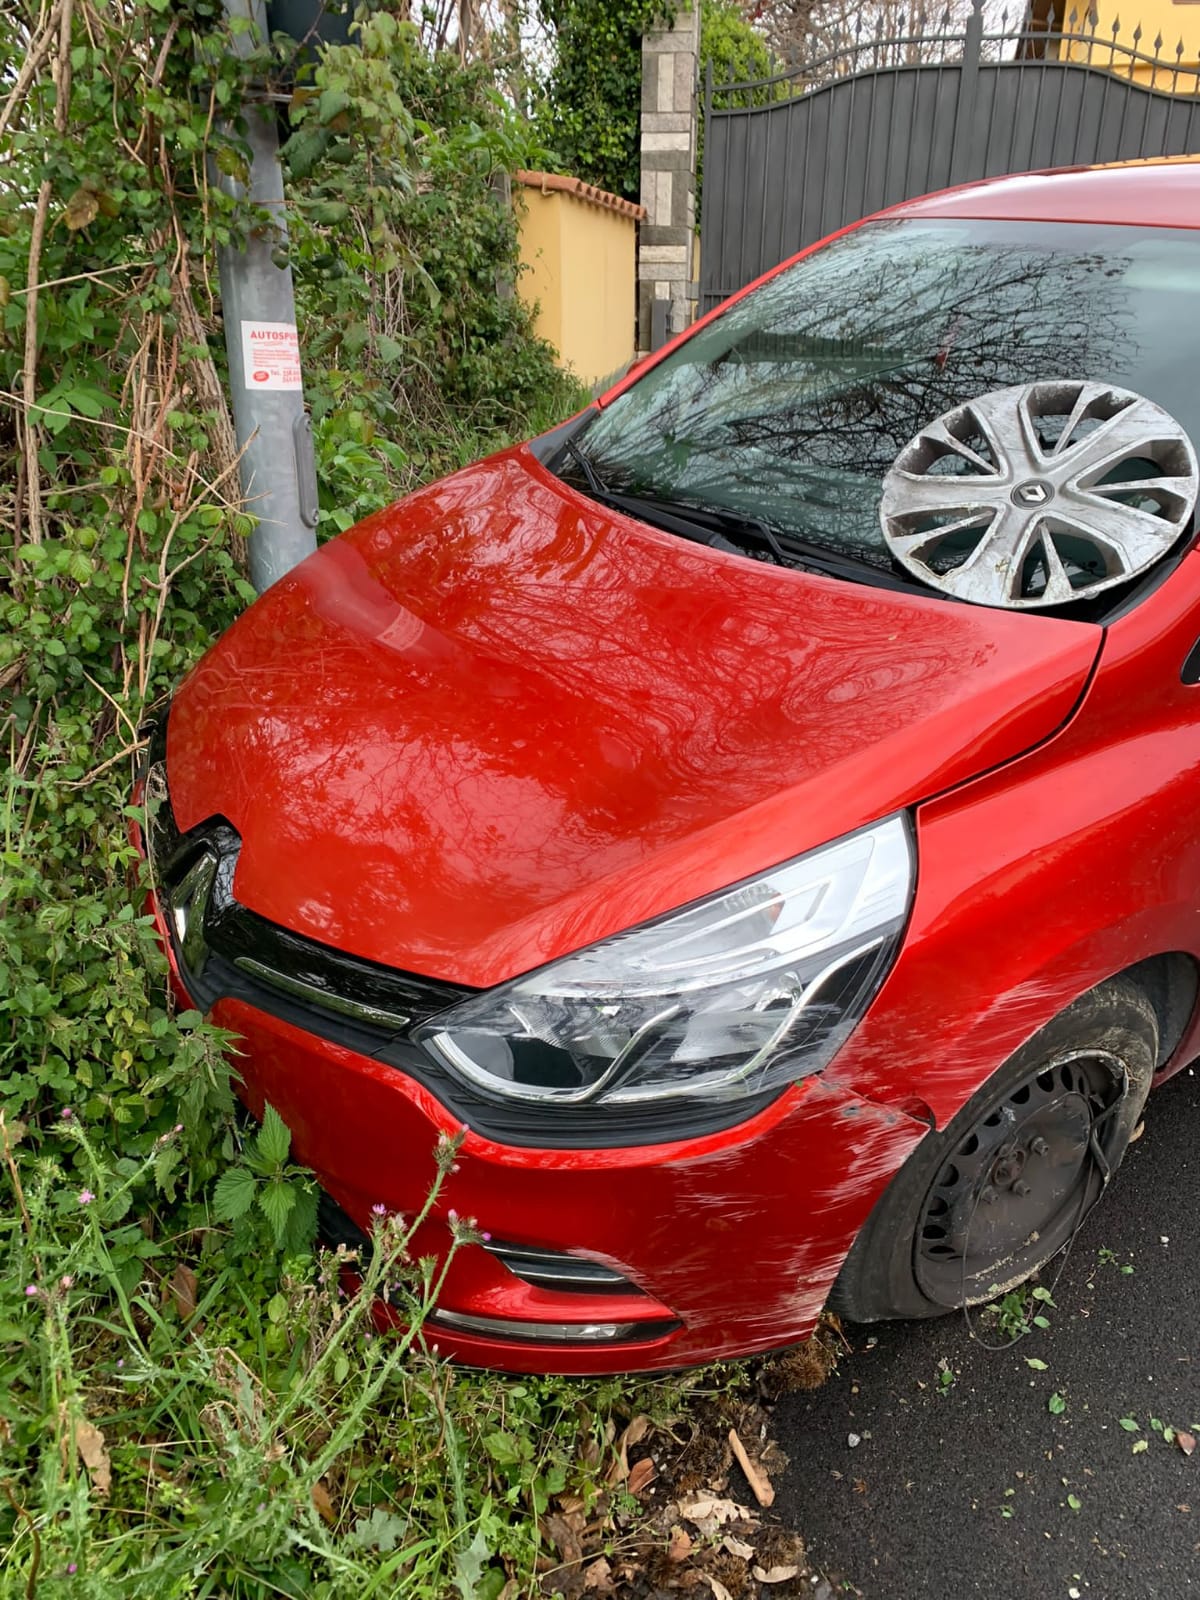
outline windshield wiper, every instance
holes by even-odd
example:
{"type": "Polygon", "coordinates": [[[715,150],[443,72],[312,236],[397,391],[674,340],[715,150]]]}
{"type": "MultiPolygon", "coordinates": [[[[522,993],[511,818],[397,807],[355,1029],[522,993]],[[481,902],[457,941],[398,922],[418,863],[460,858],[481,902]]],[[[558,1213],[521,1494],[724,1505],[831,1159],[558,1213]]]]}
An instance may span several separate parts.
{"type": "Polygon", "coordinates": [[[626,493],[609,487],[597,471],[593,463],[573,437],[564,443],[563,453],[570,456],[580,468],[592,498],[667,531],[696,542],[732,553],[743,553],[744,547],[732,542],[724,536],[719,526],[709,526],[692,515],[689,508],[649,497],[626,493]]]}
{"type": "Polygon", "coordinates": [[[573,437],[562,448],[578,465],[593,498],[670,532],[727,552],[756,554],[764,547],[777,564],[857,583],[911,592],[930,592],[920,581],[850,553],[836,552],[788,531],[773,528],[762,518],[724,508],[694,506],[659,497],[635,494],[611,488],[573,437]]]}

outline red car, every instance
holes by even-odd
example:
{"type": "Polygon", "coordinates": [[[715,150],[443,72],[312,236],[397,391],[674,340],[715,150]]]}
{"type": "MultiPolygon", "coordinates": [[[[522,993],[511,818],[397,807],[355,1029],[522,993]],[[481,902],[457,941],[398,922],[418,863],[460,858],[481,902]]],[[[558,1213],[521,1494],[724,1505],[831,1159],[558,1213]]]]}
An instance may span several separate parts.
{"type": "Polygon", "coordinates": [[[827,240],[745,290],[563,428],[440,481],[337,538],[265,593],[179,688],[154,756],[169,796],[152,830],[163,931],[181,992],[245,1041],[239,1063],[251,1109],[275,1105],[322,1183],[326,1229],[359,1238],[376,1204],[410,1214],[428,1193],[438,1135],[466,1129],[458,1163],[417,1243],[421,1254],[445,1253],[452,1207],[491,1236],[457,1252],[428,1335],[445,1352],[482,1366],[572,1372],[663,1369],[782,1346],[807,1336],[827,1301],[857,1320],[931,1315],[996,1296],[1063,1250],[1117,1168],[1152,1085],[1196,1053],[1200,885],[1200,555],[1194,546],[1200,401],[1200,165],[1186,161],[1003,178],[907,203],[827,240]]]}

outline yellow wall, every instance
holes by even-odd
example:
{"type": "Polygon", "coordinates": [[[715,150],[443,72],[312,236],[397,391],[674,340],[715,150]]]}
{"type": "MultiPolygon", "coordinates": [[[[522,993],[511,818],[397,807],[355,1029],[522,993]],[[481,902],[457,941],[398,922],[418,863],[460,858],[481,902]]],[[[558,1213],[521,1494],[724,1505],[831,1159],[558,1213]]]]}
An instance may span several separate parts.
{"type": "Polygon", "coordinates": [[[513,199],[519,227],[521,261],[529,268],[519,275],[518,292],[529,305],[537,304],[536,330],[557,349],[561,364],[571,368],[584,384],[593,386],[622,372],[635,354],[636,286],[636,222],[634,218],[563,191],[513,185],[513,199]]]}
{"type": "MultiPolygon", "coordinates": [[[[1154,41],[1161,34],[1163,41],[1160,57],[1174,68],[1177,46],[1182,39],[1184,52],[1180,62],[1181,69],[1200,67],[1200,5],[1193,0],[1133,0],[1127,5],[1121,0],[1095,0],[1099,19],[1094,28],[1097,41],[1091,55],[1092,65],[1107,67],[1109,63],[1102,41],[1112,38],[1112,26],[1119,16],[1121,24],[1116,43],[1133,48],[1133,31],[1140,24],[1141,38],[1137,47],[1140,54],[1155,56],[1154,41]]],[[[1200,76],[1181,70],[1176,81],[1173,70],[1154,69],[1145,63],[1132,62],[1118,50],[1112,61],[1113,69],[1145,85],[1182,94],[1200,93],[1200,76]]],[[[1086,46],[1070,45],[1062,53],[1072,59],[1087,59],[1086,46]]],[[[1075,24],[1079,32],[1090,31],[1085,20],[1075,24]]]]}

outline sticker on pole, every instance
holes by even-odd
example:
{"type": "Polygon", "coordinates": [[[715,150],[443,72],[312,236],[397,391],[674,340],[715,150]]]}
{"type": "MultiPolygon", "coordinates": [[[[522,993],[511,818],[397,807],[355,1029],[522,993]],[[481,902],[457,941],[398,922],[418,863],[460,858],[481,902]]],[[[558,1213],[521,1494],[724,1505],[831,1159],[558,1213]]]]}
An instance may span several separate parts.
{"type": "Polygon", "coordinates": [[[294,391],[302,388],[297,327],[287,323],[241,321],[244,380],[247,390],[294,391]]]}

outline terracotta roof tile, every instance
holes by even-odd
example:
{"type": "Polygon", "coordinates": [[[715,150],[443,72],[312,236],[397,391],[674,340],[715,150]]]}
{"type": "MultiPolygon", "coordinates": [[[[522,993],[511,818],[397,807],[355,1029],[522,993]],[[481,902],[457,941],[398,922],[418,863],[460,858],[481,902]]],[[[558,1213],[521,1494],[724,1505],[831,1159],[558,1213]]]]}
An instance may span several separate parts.
{"type": "Polygon", "coordinates": [[[520,170],[513,174],[514,181],[526,187],[537,189],[544,194],[554,191],[566,193],[603,209],[608,209],[637,221],[645,221],[647,214],[646,208],[626,200],[571,176],[537,171],[520,170]]]}

